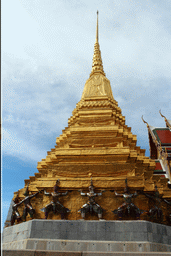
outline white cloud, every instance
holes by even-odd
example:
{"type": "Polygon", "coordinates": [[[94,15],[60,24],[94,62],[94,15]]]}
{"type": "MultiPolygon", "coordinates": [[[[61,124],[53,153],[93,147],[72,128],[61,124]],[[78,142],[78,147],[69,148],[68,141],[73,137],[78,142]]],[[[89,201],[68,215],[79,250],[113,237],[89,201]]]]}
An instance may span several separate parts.
{"type": "Polygon", "coordinates": [[[22,140],[22,139],[11,131],[6,129],[3,129],[2,131],[3,135],[2,140],[2,150],[4,155],[8,155],[19,158],[20,159],[24,161],[30,161],[34,160],[40,161],[40,159],[42,159],[45,154],[45,152],[34,145],[31,144],[27,141],[22,140]]]}
{"type": "MultiPolygon", "coordinates": [[[[50,5],[45,1],[36,1],[30,5],[30,1],[22,1],[22,6],[18,0],[15,7],[18,11],[18,17],[11,28],[7,25],[9,30],[17,27],[17,35],[15,39],[19,44],[20,52],[6,44],[8,33],[4,30],[5,35],[4,39],[3,98],[3,124],[5,128],[15,134],[18,139],[27,144],[28,137],[32,143],[40,141],[43,136],[47,137],[53,134],[59,135],[61,130],[67,125],[67,121],[76,104],[80,100],[84,85],[91,70],[91,61],[93,53],[93,47],[95,36],[95,25],[96,19],[94,10],[95,3],[90,11],[90,2],[81,1],[80,3],[59,1],[50,5]],[[27,37],[18,35],[29,26],[27,37]],[[22,17],[24,24],[17,25],[22,17]],[[25,54],[22,55],[22,48],[25,54]],[[83,8],[84,12],[80,12],[83,8]]],[[[152,2],[144,1],[139,3],[127,1],[123,4],[119,1],[112,2],[108,0],[108,6],[101,1],[99,3],[100,11],[99,17],[100,42],[105,73],[110,80],[114,95],[126,116],[126,122],[136,126],[142,124],[137,122],[137,118],[146,113],[151,119],[157,108],[164,108],[164,104],[169,101],[169,87],[161,85],[160,82],[169,83],[170,75],[169,69],[171,65],[170,35],[163,19],[165,13],[160,12],[160,8],[152,2]],[[162,95],[157,94],[161,89],[162,95]]],[[[25,154],[31,154],[28,149],[25,154]]],[[[166,107],[166,114],[170,115],[166,107]]]]}
{"type": "MultiPolygon", "coordinates": [[[[57,1],[50,5],[45,1],[35,1],[30,4],[30,1],[22,1],[22,5],[18,8],[19,3],[17,0],[18,15],[18,19],[13,19],[13,26],[3,31],[5,35],[3,39],[4,59],[11,53],[16,58],[22,54],[22,57],[27,56],[27,59],[23,58],[23,63],[34,69],[42,64],[50,67],[63,75],[70,73],[71,75],[78,67],[78,72],[82,71],[84,62],[91,65],[91,61],[95,36],[95,13],[94,9],[96,2],[92,8],[92,3],[81,1],[76,9],[71,7],[78,5],[70,2],[57,1]],[[15,31],[19,33],[15,37],[19,50],[13,49],[14,42],[5,36],[11,34],[8,31],[15,31]],[[81,56],[82,63],[72,61],[81,56]],[[27,36],[21,36],[24,30],[27,36]],[[22,19],[24,23],[17,24],[22,19]],[[81,8],[85,11],[80,12],[81,8]],[[24,54],[22,50],[24,46],[24,54]],[[26,26],[29,26],[29,31],[26,26]]],[[[100,27],[100,41],[102,50],[102,56],[106,56],[105,69],[109,71],[111,64],[114,70],[116,67],[119,72],[115,72],[116,76],[121,74],[121,69],[126,75],[137,76],[137,72],[141,76],[160,76],[164,71],[166,75],[170,77],[170,72],[168,72],[170,66],[171,52],[169,43],[171,39],[163,20],[164,15],[156,5],[147,1],[138,3],[135,1],[121,3],[117,2],[113,3],[108,0],[108,5],[101,2],[99,7],[102,8],[99,19],[100,27]],[[115,27],[116,22],[119,25],[115,27]],[[130,72],[133,68],[134,72],[130,72]]],[[[11,23],[7,22],[9,27],[11,23]]]]}

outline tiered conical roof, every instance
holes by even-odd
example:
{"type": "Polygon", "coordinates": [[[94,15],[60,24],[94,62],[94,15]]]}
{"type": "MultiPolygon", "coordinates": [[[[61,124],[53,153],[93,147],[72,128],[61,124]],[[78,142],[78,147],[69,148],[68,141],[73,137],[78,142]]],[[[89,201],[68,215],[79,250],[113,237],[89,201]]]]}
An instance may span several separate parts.
{"type": "MultiPolygon", "coordinates": [[[[159,176],[154,176],[153,172],[155,168],[155,161],[145,156],[145,150],[136,146],[137,138],[131,132],[131,128],[125,124],[125,118],[122,114],[117,102],[114,98],[112,92],[110,82],[106,77],[103,68],[98,38],[98,16],[97,18],[96,39],[94,51],[92,70],[89,79],[86,81],[81,99],[76,106],[68,122],[68,126],[56,140],[56,146],[48,152],[46,158],[39,162],[37,168],[39,172],[29,179],[25,181],[26,185],[30,181],[29,190],[33,192],[44,188],[51,190],[57,179],[60,179],[61,188],[74,190],[65,202],[65,206],[72,210],[68,217],[71,219],[76,219],[80,218],[78,211],[82,203],[80,196],[77,190],[87,188],[90,183],[89,173],[91,173],[93,178],[93,184],[96,189],[106,189],[105,198],[102,202],[106,210],[105,219],[113,219],[113,214],[110,209],[116,209],[117,205],[117,201],[111,193],[110,189],[123,190],[125,186],[125,179],[127,178],[129,188],[136,190],[153,191],[156,184],[158,189],[166,198],[171,197],[171,193],[167,187],[167,179],[159,176]]],[[[38,198],[35,205],[38,212],[37,218],[43,217],[39,210],[49,201],[43,198],[43,202],[38,198]]],[[[145,199],[143,201],[138,203],[143,204],[145,209],[148,207],[145,199]]],[[[25,189],[20,190],[21,197],[25,189]]],[[[51,217],[56,218],[56,216],[51,217]]]]}
{"type": "MultiPolygon", "coordinates": [[[[106,77],[103,68],[98,38],[98,16],[97,16],[96,39],[94,50],[92,70],[89,79],[86,81],[81,99],[74,110],[71,117],[68,122],[68,126],[57,139],[55,148],[50,151],[45,159],[38,163],[38,169],[40,173],[48,172],[51,168],[54,176],[65,177],[87,177],[90,171],[94,177],[107,177],[112,179],[116,176],[122,184],[128,175],[132,178],[132,185],[135,186],[142,187],[146,186],[144,177],[146,176],[152,179],[152,175],[155,165],[154,161],[145,156],[145,151],[136,146],[137,137],[131,133],[131,129],[125,125],[125,118],[122,114],[117,102],[114,98],[112,92],[110,82],[106,77]],[[137,174],[139,176],[139,180],[136,184],[135,182],[137,174]]],[[[152,190],[154,186],[154,182],[148,180],[148,188],[150,185],[152,190]]]]}

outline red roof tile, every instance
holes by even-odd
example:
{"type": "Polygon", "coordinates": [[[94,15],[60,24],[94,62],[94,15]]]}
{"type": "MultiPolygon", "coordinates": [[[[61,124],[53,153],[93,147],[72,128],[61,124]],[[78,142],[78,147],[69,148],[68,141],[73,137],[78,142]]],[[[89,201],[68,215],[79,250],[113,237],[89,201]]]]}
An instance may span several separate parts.
{"type": "Polygon", "coordinates": [[[162,144],[163,143],[171,143],[171,134],[170,130],[164,130],[160,129],[162,130],[157,129],[155,130],[162,144]]]}

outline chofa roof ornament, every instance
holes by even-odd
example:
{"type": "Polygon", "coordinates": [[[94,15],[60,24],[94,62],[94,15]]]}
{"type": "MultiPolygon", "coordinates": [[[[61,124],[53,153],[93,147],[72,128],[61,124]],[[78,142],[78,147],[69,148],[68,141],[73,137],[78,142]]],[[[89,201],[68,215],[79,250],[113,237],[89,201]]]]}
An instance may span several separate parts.
{"type": "Polygon", "coordinates": [[[159,110],[160,115],[163,117],[164,117],[166,125],[166,127],[168,127],[171,131],[171,120],[168,120],[165,116],[161,114],[161,110],[159,110]]]}
{"type": "Polygon", "coordinates": [[[142,117],[141,117],[143,122],[146,123],[147,127],[148,128],[149,128],[149,124],[143,119],[143,114],[142,117]]]}

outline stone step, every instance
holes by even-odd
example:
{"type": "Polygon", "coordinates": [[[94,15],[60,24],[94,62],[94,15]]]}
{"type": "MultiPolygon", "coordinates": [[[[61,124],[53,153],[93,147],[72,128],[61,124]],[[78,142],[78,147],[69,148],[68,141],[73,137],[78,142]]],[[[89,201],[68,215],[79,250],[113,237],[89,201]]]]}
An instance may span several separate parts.
{"type": "Polygon", "coordinates": [[[103,253],[107,253],[122,252],[120,253],[129,252],[165,252],[171,252],[171,246],[166,244],[157,243],[143,242],[131,242],[123,241],[125,242],[117,241],[94,241],[72,240],[68,240],[46,239],[42,239],[38,238],[40,239],[26,239],[22,240],[3,243],[3,249],[6,250],[14,250],[18,249],[23,250],[39,250],[50,251],[48,250],[55,251],[64,251],[68,252],[69,251],[78,252],[82,251],[86,252],[87,251],[103,253]]]}
{"type": "Polygon", "coordinates": [[[3,250],[2,253],[3,256],[44,256],[104,256],[102,255],[107,256],[167,256],[171,255],[171,253],[169,252],[101,252],[103,253],[97,252],[67,252],[63,251],[63,252],[54,251],[28,250],[3,250]]]}

